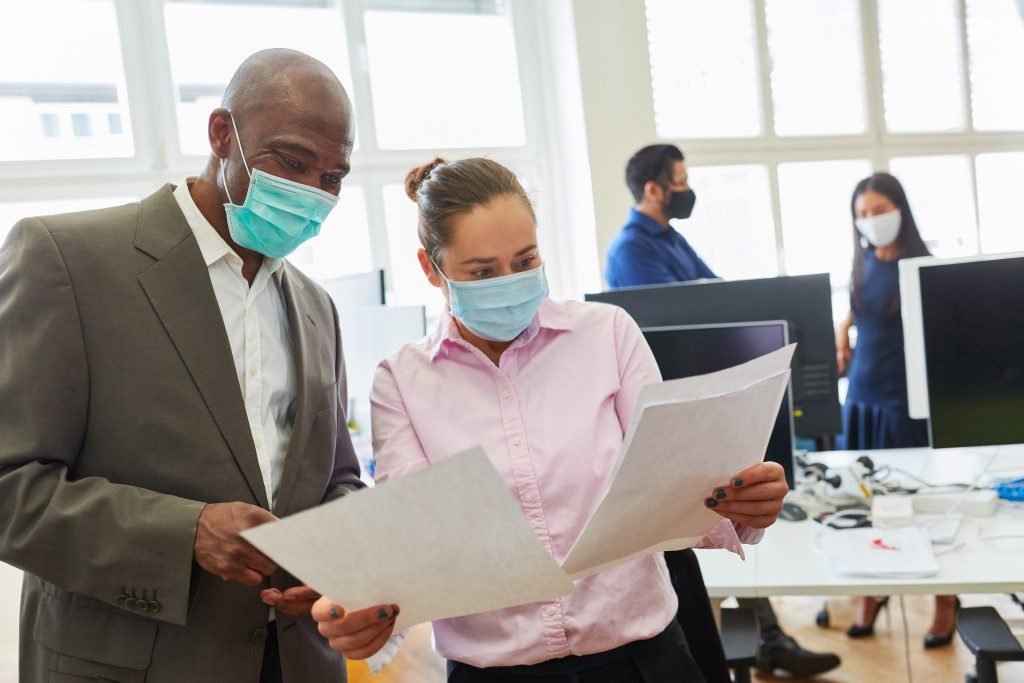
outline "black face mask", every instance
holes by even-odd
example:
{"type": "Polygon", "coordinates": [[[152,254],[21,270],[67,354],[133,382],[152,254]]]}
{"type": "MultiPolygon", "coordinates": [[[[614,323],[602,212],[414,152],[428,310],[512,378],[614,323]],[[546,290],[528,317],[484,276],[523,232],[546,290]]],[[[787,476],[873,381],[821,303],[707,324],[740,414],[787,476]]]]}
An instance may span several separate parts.
{"type": "Polygon", "coordinates": [[[669,218],[686,219],[690,217],[696,200],[695,194],[693,190],[672,192],[666,207],[666,212],[669,218]]]}

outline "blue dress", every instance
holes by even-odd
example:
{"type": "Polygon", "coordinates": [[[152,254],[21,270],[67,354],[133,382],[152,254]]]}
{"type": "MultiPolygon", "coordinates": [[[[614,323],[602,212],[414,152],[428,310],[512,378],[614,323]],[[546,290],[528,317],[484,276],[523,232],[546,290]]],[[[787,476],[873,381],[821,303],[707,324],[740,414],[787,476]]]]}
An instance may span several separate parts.
{"type": "Polygon", "coordinates": [[[843,410],[843,435],[840,447],[851,450],[916,447],[929,445],[927,421],[909,418],[902,323],[898,305],[899,283],[897,261],[878,261],[872,249],[868,249],[865,265],[864,279],[859,304],[851,302],[857,333],[856,347],[848,371],[849,386],[843,410]]]}

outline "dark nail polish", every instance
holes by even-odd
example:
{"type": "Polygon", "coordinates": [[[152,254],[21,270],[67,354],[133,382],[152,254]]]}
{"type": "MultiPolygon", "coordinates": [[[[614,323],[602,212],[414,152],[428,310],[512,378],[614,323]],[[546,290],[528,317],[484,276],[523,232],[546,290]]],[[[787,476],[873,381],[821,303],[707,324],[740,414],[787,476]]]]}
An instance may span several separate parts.
{"type": "Polygon", "coordinates": [[[718,505],[718,501],[713,498],[707,498],[705,501],[706,506],[712,508],[717,506],[718,505]]]}
{"type": "Polygon", "coordinates": [[[715,493],[715,497],[718,499],[724,499],[727,495],[726,491],[722,488],[718,488],[715,493]]]}
{"type": "Polygon", "coordinates": [[[385,619],[389,618],[389,614],[387,609],[382,608],[378,610],[377,615],[379,619],[385,619]]]}
{"type": "Polygon", "coordinates": [[[741,478],[736,478],[734,481],[734,487],[738,488],[742,486],[743,484],[743,479],[741,478]]]}
{"type": "Polygon", "coordinates": [[[329,613],[329,615],[332,619],[336,619],[339,618],[339,614],[337,609],[336,608],[332,608],[329,613]]]}

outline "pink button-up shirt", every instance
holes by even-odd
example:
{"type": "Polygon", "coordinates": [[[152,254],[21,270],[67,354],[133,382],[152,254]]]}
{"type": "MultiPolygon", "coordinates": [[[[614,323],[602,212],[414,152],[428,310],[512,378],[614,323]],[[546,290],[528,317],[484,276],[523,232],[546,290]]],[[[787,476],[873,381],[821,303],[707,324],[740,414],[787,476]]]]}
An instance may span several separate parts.
{"type": "MultiPolygon", "coordinates": [[[[635,322],[622,309],[602,304],[544,301],[532,323],[502,355],[499,367],[462,338],[451,316],[445,313],[436,331],[380,363],[371,395],[373,435],[377,481],[403,475],[468,448],[482,445],[540,540],[557,562],[562,562],[582,530],[612,470],[642,387],[662,380],[655,359],[635,322]]],[[[580,592],[560,599],[438,621],[433,624],[436,647],[441,656],[480,667],[531,664],[559,657],[601,652],[660,633],[674,617],[678,603],[661,553],[634,560],[576,582],[580,592]]],[[[760,541],[761,531],[733,525],[725,519],[703,541],[701,547],[723,547],[742,554],[740,543],[760,541]]]]}

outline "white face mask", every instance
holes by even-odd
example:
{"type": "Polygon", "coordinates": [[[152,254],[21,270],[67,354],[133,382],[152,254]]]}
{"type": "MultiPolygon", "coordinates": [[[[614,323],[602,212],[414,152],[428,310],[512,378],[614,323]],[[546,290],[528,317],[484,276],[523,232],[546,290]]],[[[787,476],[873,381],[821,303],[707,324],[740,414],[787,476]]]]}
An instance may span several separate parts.
{"type": "Polygon", "coordinates": [[[899,208],[887,213],[870,217],[855,219],[855,225],[857,229],[873,246],[878,247],[886,246],[894,242],[898,235],[902,219],[899,208]]]}

